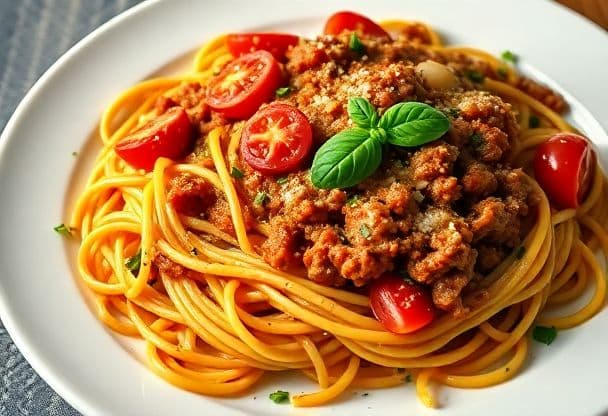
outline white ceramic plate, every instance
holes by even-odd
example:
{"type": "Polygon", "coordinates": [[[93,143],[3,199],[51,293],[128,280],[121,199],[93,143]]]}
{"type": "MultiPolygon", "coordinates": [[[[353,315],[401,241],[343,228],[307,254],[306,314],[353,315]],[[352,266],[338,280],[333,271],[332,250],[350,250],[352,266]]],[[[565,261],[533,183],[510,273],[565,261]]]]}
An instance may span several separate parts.
{"type": "Polygon", "coordinates": [[[410,414],[463,415],[479,414],[506,415],[593,415],[608,410],[608,361],[604,352],[608,341],[608,310],[577,329],[562,333],[551,347],[536,346],[523,373],[510,382],[496,387],[473,391],[440,388],[438,395],[444,409],[430,411],[418,403],[412,385],[392,389],[370,391],[368,397],[351,391],[342,400],[323,408],[302,410],[274,404],[266,397],[277,388],[298,392],[316,388],[300,377],[270,376],[251,393],[237,399],[216,400],[178,390],[156,377],[138,359],[137,345],[114,336],[96,320],[73,268],[74,247],[57,236],[51,229],[67,217],[66,207],[90,167],[94,148],[87,144],[103,108],[122,90],[190,51],[212,36],[226,31],[274,29],[310,35],[320,32],[323,20],[334,10],[353,9],[377,19],[402,17],[423,20],[433,25],[451,43],[472,45],[498,53],[508,48],[521,56],[523,69],[564,92],[573,108],[571,119],[598,143],[605,166],[608,159],[608,140],[598,120],[607,128],[608,38],[605,32],[570,12],[547,1],[469,0],[465,2],[408,0],[342,1],[203,1],[174,0],[148,2],[125,13],[100,28],[62,57],[41,79],[22,102],[8,124],[0,140],[0,315],[18,347],[40,375],[76,408],[87,415],[208,415],[278,414],[309,415],[410,414]],[[82,153],[77,161],[72,155],[73,150],[82,153]]]}

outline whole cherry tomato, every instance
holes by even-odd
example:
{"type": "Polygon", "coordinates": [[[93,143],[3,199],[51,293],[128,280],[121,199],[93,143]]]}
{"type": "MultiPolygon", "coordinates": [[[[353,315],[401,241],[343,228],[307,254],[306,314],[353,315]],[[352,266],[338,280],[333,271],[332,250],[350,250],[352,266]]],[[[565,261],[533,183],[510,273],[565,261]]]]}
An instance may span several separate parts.
{"type": "Polygon", "coordinates": [[[587,195],[592,182],[596,160],[596,155],[590,143],[585,137],[571,133],[561,133],[553,136],[537,147],[534,159],[534,170],[536,179],[551,201],[561,208],[575,208],[579,206],[587,195]]]}

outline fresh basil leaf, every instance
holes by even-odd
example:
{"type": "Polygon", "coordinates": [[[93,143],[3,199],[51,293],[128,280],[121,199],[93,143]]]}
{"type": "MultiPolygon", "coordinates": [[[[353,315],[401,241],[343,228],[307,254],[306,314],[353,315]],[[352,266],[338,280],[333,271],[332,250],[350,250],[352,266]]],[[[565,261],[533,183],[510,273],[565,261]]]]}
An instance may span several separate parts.
{"type": "Polygon", "coordinates": [[[382,157],[382,146],[380,142],[371,138],[367,130],[360,128],[345,130],[335,135],[321,146],[315,155],[311,170],[311,181],[316,187],[325,189],[336,188],[347,188],[355,185],[373,173],[381,163],[382,157]]]}
{"type": "Polygon", "coordinates": [[[349,98],[347,110],[351,119],[358,127],[365,128],[369,128],[376,127],[378,120],[378,115],[374,107],[367,99],[361,97],[349,98]]]}
{"type": "Polygon", "coordinates": [[[394,105],[387,110],[380,119],[379,123],[379,127],[384,129],[388,136],[388,142],[395,145],[408,147],[419,146],[437,139],[447,132],[450,126],[450,122],[446,115],[432,107],[426,104],[418,102],[406,102],[394,105]]]}

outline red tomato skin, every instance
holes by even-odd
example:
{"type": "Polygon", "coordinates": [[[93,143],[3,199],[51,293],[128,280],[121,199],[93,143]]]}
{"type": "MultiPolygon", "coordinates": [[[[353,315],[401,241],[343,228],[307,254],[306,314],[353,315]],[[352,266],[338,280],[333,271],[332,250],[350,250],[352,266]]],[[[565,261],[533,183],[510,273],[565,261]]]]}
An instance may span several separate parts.
{"type": "Polygon", "coordinates": [[[533,163],[536,180],[552,202],[561,208],[577,208],[586,196],[592,181],[596,158],[595,153],[590,143],[585,137],[570,133],[561,133],[553,136],[537,147],[533,163]]]}
{"type": "Polygon", "coordinates": [[[390,35],[379,25],[370,19],[362,15],[348,11],[342,11],[334,14],[327,20],[324,29],[324,33],[330,35],[337,35],[341,33],[345,30],[357,31],[360,35],[361,33],[390,39],[390,35]]]}
{"type": "Polygon", "coordinates": [[[258,50],[265,50],[271,53],[278,61],[284,61],[286,53],[290,46],[298,45],[299,37],[291,34],[273,33],[237,33],[227,35],[227,48],[234,57],[238,57],[244,54],[258,50]]]}
{"type": "Polygon", "coordinates": [[[299,110],[293,106],[278,102],[274,102],[261,109],[248,121],[243,130],[240,146],[241,155],[250,166],[265,175],[277,175],[295,171],[301,166],[306,157],[310,152],[312,145],[312,128],[305,115],[299,110]],[[277,157],[266,161],[252,145],[250,139],[252,134],[265,132],[262,123],[266,123],[268,119],[290,123],[286,126],[293,127],[289,130],[285,127],[283,131],[287,137],[292,139],[286,155],[284,148],[282,158],[277,157]]]}
{"type": "Polygon", "coordinates": [[[434,320],[435,312],[432,300],[429,294],[422,286],[409,282],[398,276],[389,274],[381,277],[372,283],[370,291],[370,306],[376,318],[388,331],[399,334],[404,334],[416,331],[430,324],[434,320]]]}
{"type": "Polygon", "coordinates": [[[130,134],[119,142],[115,147],[116,153],[131,166],[148,171],[152,170],[155,162],[160,156],[174,160],[180,159],[187,153],[193,141],[193,129],[186,112],[182,107],[172,107],[164,113],[149,121],[140,128],[130,134]]]}
{"type": "Polygon", "coordinates": [[[226,66],[219,75],[213,78],[208,85],[207,94],[207,104],[214,110],[221,113],[227,118],[240,120],[247,119],[257,111],[261,104],[270,100],[274,97],[276,90],[282,83],[282,73],[278,61],[274,58],[270,52],[260,50],[240,56],[226,66]],[[231,73],[235,72],[237,68],[247,67],[252,66],[258,71],[256,80],[245,90],[233,97],[223,97],[216,95],[216,88],[220,88],[222,81],[231,73]],[[258,65],[262,65],[261,69],[258,65]]]}

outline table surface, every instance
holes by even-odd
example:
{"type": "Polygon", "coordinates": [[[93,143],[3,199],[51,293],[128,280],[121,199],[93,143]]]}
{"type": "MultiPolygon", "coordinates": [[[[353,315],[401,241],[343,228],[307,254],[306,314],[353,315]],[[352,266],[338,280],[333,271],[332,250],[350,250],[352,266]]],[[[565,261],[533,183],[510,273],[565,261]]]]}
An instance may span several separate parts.
{"type": "MultiPolygon", "coordinates": [[[[80,39],[107,20],[142,0],[22,0],[16,1],[0,0],[0,132],[19,102],[31,86],[54,61],[80,39]]],[[[27,415],[38,415],[61,416],[79,414],[51,389],[34,371],[19,352],[0,321],[0,416],[27,415]]],[[[558,0],[562,3],[591,18],[608,29],[608,0],[558,0]]]]}

